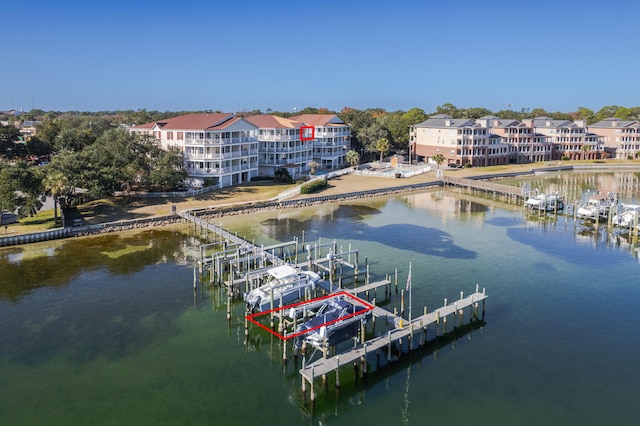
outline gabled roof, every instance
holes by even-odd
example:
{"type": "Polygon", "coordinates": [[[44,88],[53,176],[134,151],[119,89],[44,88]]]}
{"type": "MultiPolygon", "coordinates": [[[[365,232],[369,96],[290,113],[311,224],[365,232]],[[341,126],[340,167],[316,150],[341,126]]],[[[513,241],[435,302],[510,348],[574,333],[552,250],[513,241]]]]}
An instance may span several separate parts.
{"type": "Polygon", "coordinates": [[[297,129],[305,124],[295,120],[272,115],[253,115],[255,116],[246,117],[245,120],[256,126],[260,128],[276,128],[297,129]]]}
{"type": "Polygon", "coordinates": [[[296,116],[289,118],[295,121],[301,122],[307,125],[318,126],[343,126],[347,124],[342,120],[335,114],[304,114],[296,116]]]}
{"type": "Polygon", "coordinates": [[[593,124],[586,126],[589,128],[612,128],[633,127],[640,127],[640,122],[636,120],[622,120],[618,118],[614,117],[610,117],[602,120],[593,124]]]}
{"type": "Polygon", "coordinates": [[[433,116],[432,116],[423,122],[415,125],[415,127],[423,127],[446,128],[473,127],[479,127],[481,126],[470,119],[454,119],[447,115],[443,114],[438,114],[433,116]]]}
{"type": "Polygon", "coordinates": [[[221,125],[235,118],[232,114],[222,113],[209,114],[207,113],[195,113],[193,114],[188,114],[175,117],[150,123],[134,126],[134,128],[148,128],[150,129],[157,126],[165,130],[169,129],[182,130],[210,130],[216,128],[220,128],[221,125]]]}
{"type": "Polygon", "coordinates": [[[579,127],[573,122],[569,120],[555,120],[545,116],[535,117],[537,118],[532,119],[532,123],[533,127],[559,128],[560,127],[573,127],[571,128],[579,127]]]}

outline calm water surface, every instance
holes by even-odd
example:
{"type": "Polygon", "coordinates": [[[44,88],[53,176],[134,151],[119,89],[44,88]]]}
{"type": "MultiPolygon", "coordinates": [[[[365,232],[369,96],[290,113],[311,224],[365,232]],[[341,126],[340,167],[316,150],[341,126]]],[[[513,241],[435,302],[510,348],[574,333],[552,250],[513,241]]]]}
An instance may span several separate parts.
{"type": "Polygon", "coordinates": [[[283,369],[281,344],[265,333],[252,328],[250,345],[244,345],[243,304],[236,304],[231,325],[226,322],[226,299],[220,291],[193,290],[193,261],[198,254],[198,239],[187,225],[128,234],[109,235],[0,249],[0,425],[62,424],[213,424],[217,425],[260,424],[499,424],[636,424],[635,406],[640,388],[640,371],[637,360],[640,347],[640,288],[638,255],[625,238],[596,234],[566,218],[534,218],[506,205],[442,191],[428,192],[342,204],[226,218],[220,222],[248,238],[267,244],[305,235],[305,241],[335,238],[345,250],[349,243],[369,260],[373,280],[397,269],[402,283],[412,262],[414,312],[431,309],[474,289],[477,282],[488,294],[485,323],[434,351],[433,345],[401,356],[401,361],[377,367],[375,356],[368,359],[374,371],[364,380],[356,379],[349,367],[341,370],[342,389],[336,391],[332,377],[326,390],[316,381],[318,396],[314,408],[302,396],[297,368],[292,361],[283,369]]]}

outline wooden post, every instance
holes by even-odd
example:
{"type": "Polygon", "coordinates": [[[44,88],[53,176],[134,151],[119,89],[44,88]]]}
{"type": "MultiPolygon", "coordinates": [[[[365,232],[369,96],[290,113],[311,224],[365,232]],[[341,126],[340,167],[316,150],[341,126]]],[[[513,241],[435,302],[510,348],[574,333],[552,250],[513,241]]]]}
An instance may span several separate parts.
{"type": "Polygon", "coordinates": [[[340,382],[340,375],[339,371],[340,367],[340,362],[339,360],[340,358],[338,354],[336,357],[336,383],[335,385],[338,390],[341,387],[340,382]]]}
{"type": "MultiPolygon", "coordinates": [[[[283,365],[285,365],[286,367],[287,359],[287,338],[283,339],[283,365]]],[[[284,336],[286,337],[286,332],[285,330],[284,336]]]]}
{"type": "Polygon", "coordinates": [[[313,404],[315,401],[314,382],[315,377],[314,372],[314,368],[316,367],[312,367],[311,373],[310,390],[311,395],[310,397],[313,404]]]}
{"type": "Polygon", "coordinates": [[[399,269],[395,268],[395,292],[397,295],[398,291],[398,270],[399,269]]]}

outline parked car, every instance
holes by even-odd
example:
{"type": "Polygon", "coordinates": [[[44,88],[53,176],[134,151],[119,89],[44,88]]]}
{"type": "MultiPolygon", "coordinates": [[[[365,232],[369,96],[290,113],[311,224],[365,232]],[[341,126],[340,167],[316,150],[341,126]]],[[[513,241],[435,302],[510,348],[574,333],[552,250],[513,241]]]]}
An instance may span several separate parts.
{"type": "Polygon", "coordinates": [[[455,163],[451,163],[447,165],[449,166],[447,167],[452,168],[461,168],[463,167],[455,163]]]}

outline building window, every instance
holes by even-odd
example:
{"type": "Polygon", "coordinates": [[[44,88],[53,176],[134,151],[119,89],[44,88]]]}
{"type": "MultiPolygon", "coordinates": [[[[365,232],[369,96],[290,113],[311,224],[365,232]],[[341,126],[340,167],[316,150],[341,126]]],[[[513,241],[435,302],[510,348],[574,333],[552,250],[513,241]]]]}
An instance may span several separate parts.
{"type": "Polygon", "coordinates": [[[177,140],[183,140],[183,132],[177,132],[177,140]]]}
{"type": "Polygon", "coordinates": [[[173,140],[173,133],[174,132],[171,131],[167,132],[167,140],[173,140]]]}

